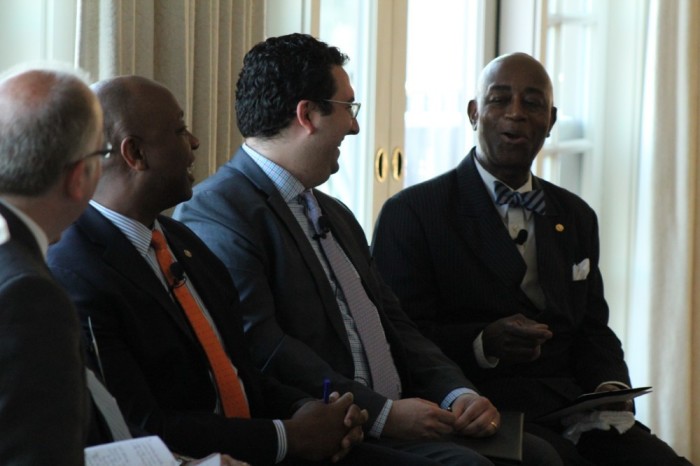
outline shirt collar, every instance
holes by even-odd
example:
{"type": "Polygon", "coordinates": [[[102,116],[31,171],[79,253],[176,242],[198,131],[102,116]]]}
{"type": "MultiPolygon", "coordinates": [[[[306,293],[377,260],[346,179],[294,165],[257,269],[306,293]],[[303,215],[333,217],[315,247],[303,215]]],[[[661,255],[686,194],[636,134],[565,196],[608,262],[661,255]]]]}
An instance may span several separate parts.
{"type": "Polygon", "coordinates": [[[10,240],[10,235],[9,228],[5,219],[1,214],[0,217],[0,245],[4,244],[5,243],[10,240]]]}
{"type": "Polygon", "coordinates": [[[490,194],[493,201],[495,202],[496,198],[495,187],[494,181],[499,181],[513,190],[522,193],[528,192],[532,190],[532,176],[530,172],[528,175],[528,179],[523,185],[516,189],[509,186],[504,182],[494,176],[484,168],[476,157],[475,158],[476,166],[481,178],[490,194]]]}
{"type": "MultiPolygon", "coordinates": [[[[147,256],[150,246],[152,235],[152,230],[141,223],[112,210],[91,199],[90,204],[117,227],[128,239],[142,256],[147,256]]],[[[154,221],[154,229],[162,230],[157,220],[154,221]]]]}
{"type": "MultiPolygon", "coordinates": [[[[3,205],[16,215],[26,226],[30,231],[34,237],[38,245],[42,255],[46,259],[48,247],[48,237],[42,228],[28,215],[8,202],[3,202],[3,205]]],[[[9,229],[7,232],[7,238],[9,241],[9,229]]],[[[6,223],[4,228],[7,228],[6,223]]]]}
{"type": "Polygon", "coordinates": [[[298,180],[290,173],[285,169],[256,151],[244,143],[242,146],[243,149],[261,169],[268,177],[275,186],[287,204],[296,201],[298,197],[305,189],[302,183],[298,180]]]}

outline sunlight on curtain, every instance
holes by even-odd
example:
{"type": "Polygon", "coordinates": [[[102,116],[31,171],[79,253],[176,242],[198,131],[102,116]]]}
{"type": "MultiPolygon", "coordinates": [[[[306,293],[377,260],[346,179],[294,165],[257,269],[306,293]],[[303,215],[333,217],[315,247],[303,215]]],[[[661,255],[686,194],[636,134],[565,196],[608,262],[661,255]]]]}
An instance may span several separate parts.
{"type": "Polygon", "coordinates": [[[263,15],[265,5],[255,0],[196,1],[192,0],[82,0],[79,4],[77,59],[78,65],[88,70],[97,79],[126,74],[139,74],[163,83],[171,90],[183,108],[187,122],[201,142],[196,152],[195,177],[200,182],[228,159],[242,140],[237,131],[233,100],[237,78],[244,54],[256,43],[264,39],[263,15]]]}
{"type": "Polygon", "coordinates": [[[650,8],[644,91],[645,110],[643,115],[634,263],[631,287],[632,302],[628,330],[627,360],[635,376],[634,384],[649,384],[654,386],[654,395],[640,398],[637,404],[639,418],[680,453],[699,463],[700,459],[700,430],[698,370],[698,342],[692,340],[693,330],[697,336],[700,317],[700,261],[697,213],[700,207],[697,198],[700,118],[699,91],[700,44],[697,25],[700,20],[700,4],[693,0],[652,0],[650,8]],[[660,404],[653,400],[667,400],[660,404]]]}

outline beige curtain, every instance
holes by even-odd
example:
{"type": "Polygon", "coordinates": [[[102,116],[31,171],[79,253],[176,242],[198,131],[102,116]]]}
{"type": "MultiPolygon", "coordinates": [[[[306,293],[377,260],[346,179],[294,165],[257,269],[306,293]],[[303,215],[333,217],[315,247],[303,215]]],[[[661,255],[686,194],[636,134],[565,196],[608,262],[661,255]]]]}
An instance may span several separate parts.
{"type": "Polygon", "coordinates": [[[636,213],[633,275],[630,287],[631,299],[628,327],[627,359],[633,368],[634,385],[653,384],[654,393],[638,400],[639,416],[662,438],[670,443],[681,454],[700,464],[700,197],[699,182],[700,138],[700,2],[696,0],[651,0],[645,68],[639,180],[636,213]]]}
{"type": "Polygon", "coordinates": [[[229,158],[235,148],[242,140],[236,128],[234,105],[235,85],[244,54],[254,44],[264,39],[264,2],[260,0],[80,0],[78,16],[77,65],[90,72],[95,81],[116,75],[137,74],[151,78],[169,87],[182,106],[186,120],[192,131],[200,140],[200,148],[196,151],[195,176],[199,182],[229,158]]]}

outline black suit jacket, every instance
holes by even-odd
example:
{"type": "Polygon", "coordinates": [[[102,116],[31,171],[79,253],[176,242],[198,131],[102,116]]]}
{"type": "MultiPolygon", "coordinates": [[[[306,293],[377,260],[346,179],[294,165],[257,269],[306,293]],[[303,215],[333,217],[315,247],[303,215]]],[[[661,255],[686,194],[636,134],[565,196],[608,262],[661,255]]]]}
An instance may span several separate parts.
{"type": "Polygon", "coordinates": [[[83,450],[87,426],[87,397],[80,340],[80,328],[75,311],[67,295],[53,279],[45,263],[35,238],[23,222],[0,203],[0,213],[8,223],[11,239],[0,246],[0,430],[0,465],[75,465],[83,463],[83,450]]]}
{"type": "MultiPolygon", "coordinates": [[[[214,175],[197,186],[193,198],[177,208],[175,215],[196,232],[226,265],[240,293],[245,325],[255,363],[264,370],[286,383],[297,386],[316,396],[321,396],[323,379],[330,378],[334,390],[354,392],[357,404],[369,410],[371,427],[386,399],[354,380],[354,364],[341,314],[327,277],[307,238],[277,189],[260,168],[242,149],[235,156],[214,175]]],[[[341,203],[318,191],[313,191],[330,225],[332,232],[359,273],[367,294],[377,307],[402,383],[404,397],[416,396],[439,402],[453,389],[470,385],[460,370],[420,333],[401,309],[396,298],[379,276],[370,255],[364,233],[351,212],[341,203]]]]}
{"type": "Polygon", "coordinates": [[[373,252],[382,275],[398,295],[406,311],[426,334],[457,362],[479,387],[500,409],[523,411],[533,416],[558,407],[605,381],[630,382],[620,342],[608,326],[608,308],[604,299],[602,278],[598,267],[599,251],[597,220],[593,210],[574,194],[538,178],[532,181],[545,191],[546,214],[534,216],[539,280],[546,298],[546,309],[540,312],[519,288],[527,266],[509,235],[477,170],[473,150],[457,168],[431,180],[403,190],[385,203],[378,219],[373,240],[373,252]],[[543,345],[541,357],[534,362],[518,364],[500,364],[494,370],[477,367],[471,342],[488,323],[519,312],[550,327],[555,337],[543,345]],[[589,260],[590,270],[585,280],[573,281],[573,266],[589,260]]]}
{"type": "Polygon", "coordinates": [[[92,322],[107,387],[116,398],[127,420],[146,431],[160,436],[173,451],[199,457],[218,451],[258,464],[272,463],[277,450],[276,433],[271,418],[286,418],[292,414],[292,405],[307,395],[297,390],[282,386],[267,378],[261,378],[251,364],[245,347],[238,305],[238,295],[223,266],[191,231],[177,222],[162,215],[159,219],[171,249],[204,302],[214,321],[229,355],[244,384],[253,419],[228,419],[215,413],[216,393],[209,372],[206,356],[178,305],[173,301],[151,268],[124,235],[93,207],[89,207],[76,223],[66,231],[60,242],[50,248],[48,262],[53,272],[74,299],[85,329],[89,317],[92,322]]]}

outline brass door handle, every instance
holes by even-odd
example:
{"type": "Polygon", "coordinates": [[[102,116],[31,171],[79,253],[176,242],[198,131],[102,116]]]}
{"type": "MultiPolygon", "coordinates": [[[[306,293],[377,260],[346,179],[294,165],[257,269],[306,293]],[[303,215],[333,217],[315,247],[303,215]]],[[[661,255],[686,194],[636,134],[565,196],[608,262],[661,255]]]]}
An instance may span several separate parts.
{"type": "Polygon", "coordinates": [[[387,154],[385,149],[381,148],[377,150],[375,156],[374,165],[375,177],[377,181],[381,183],[385,182],[387,177],[388,165],[387,154]]]}
{"type": "Polygon", "coordinates": [[[392,157],[392,176],[394,180],[398,181],[402,178],[404,171],[404,166],[403,155],[402,151],[398,146],[393,150],[392,157]]]}

